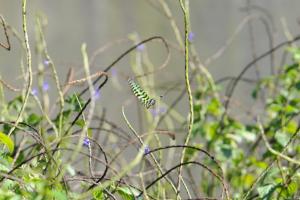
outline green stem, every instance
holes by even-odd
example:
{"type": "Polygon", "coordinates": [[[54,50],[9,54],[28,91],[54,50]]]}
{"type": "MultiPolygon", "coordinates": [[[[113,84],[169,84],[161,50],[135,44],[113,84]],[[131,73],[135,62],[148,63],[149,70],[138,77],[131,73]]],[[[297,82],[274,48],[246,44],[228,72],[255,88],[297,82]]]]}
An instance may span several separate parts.
{"type": "MultiPolygon", "coordinates": [[[[185,4],[184,5],[183,0],[179,0],[181,8],[183,12],[184,18],[185,38],[185,82],[188,95],[189,103],[189,115],[188,132],[187,136],[186,136],[184,144],[188,145],[191,136],[193,125],[194,116],[193,109],[193,100],[192,95],[189,78],[189,45],[188,36],[190,28],[189,19],[189,0],[185,0],[185,4]]],[[[180,178],[183,182],[183,180],[181,177],[182,169],[182,167],[180,167],[179,172],[177,191],[180,191],[180,178]]],[[[181,163],[183,163],[186,149],[183,149],[181,157],[181,163]]],[[[187,189],[188,195],[189,193],[187,189]]]]}
{"type": "Polygon", "coordinates": [[[26,54],[27,61],[28,79],[28,84],[26,90],[24,100],[21,109],[19,113],[16,121],[14,125],[10,130],[8,134],[10,136],[15,129],[18,124],[21,120],[21,118],[25,110],[29,96],[31,87],[32,87],[32,68],[31,53],[29,43],[27,28],[26,8],[27,1],[26,0],[22,0],[22,13],[23,29],[24,39],[26,54]]]}

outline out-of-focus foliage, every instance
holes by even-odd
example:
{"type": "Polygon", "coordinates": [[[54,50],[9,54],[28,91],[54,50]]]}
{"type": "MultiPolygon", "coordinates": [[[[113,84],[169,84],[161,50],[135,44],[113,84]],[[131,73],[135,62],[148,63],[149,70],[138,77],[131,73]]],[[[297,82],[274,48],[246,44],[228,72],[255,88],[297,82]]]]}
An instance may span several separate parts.
{"type": "MultiPolygon", "coordinates": [[[[136,52],[126,55],[131,57],[130,63],[134,74],[146,74],[140,77],[141,86],[133,85],[139,94],[131,95],[136,100],[141,100],[146,106],[138,105],[136,121],[126,116],[129,111],[130,100],[125,101],[120,113],[110,113],[110,109],[99,114],[97,104],[100,97],[100,92],[107,82],[101,82],[103,77],[111,77],[106,73],[86,74],[90,72],[85,65],[85,78],[77,80],[77,83],[92,83],[92,79],[99,78],[101,81],[86,89],[87,93],[68,92],[68,87],[72,87],[75,82],[70,80],[63,84],[59,81],[55,67],[48,54],[43,31],[45,25],[41,16],[36,16],[36,50],[38,67],[37,78],[40,86],[29,93],[29,99],[23,111],[26,94],[18,94],[6,102],[2,85],[0,85],[0,199],[96,199],[121,199],[125,200],[160,199],[175,199],[180,195],[181,199],[207,197],[234,199],[280,199],[300,199],[300,143],[299,139],[300,89],[300,48],[290,46],[287,51],[292,59],[279,67],[275,74],[264,76],[253,85],[253,90],[247,96],[255,103],[245,109],[239,106],[234,95],[229,97],[223,95],[224,85],[215,83],[207,74],[194,70],[194,83],[198,86],[193,88],[193,106],[194,116],[192,133],[190,143],[183,145],[182,138],[186,136],[186,113],[181,113],[156,90],[161,85],[156,85],[155,75],[159,78],[160,74],[156,72],[146,49],[146,43],[135,46],[136,52]],[[59,93],[53,98],[49,98],[50,85],[44,81],[46,72],[50,72],[59,93]],[[123,116],[124,124],[115,124],[115,118],[123,116]],[[96,96],[93,92],[98,93],[96,98],[90,98],[91,94],[96,96]],[[155,100],[149,99],[146,90],[155,100]],[[183,183],[180,189],[177,180],[183,183]],[[247,115],[244,120],[240,115],[247,115]],[[142,69],[143,64],[147,70],[142,69]]],[[[117,83],[125,74],[118,78],[114,70],[112,83],[129,92],[130,86],[117,83]]],[[[140,41],[136,34],[131,34],[128,39],[135,45],[140,41]]],[[[154,37],[148,40],[160,39],[165,47],[172,46],[160,37],[154,37]]],[[[191,50],[195,35],[191,32],[188,38],[191,50]]],[[[177,88],[163,85],[162,90],[177,88]]],[[[161,1],[163,10],[168,5],[161,1]]],[[[195,65],[194,54],[190,62],[195,65]]],[[[174,19],[166,12],[167,19],[174,19]]],[[[175,23],[170,21],[176,33],[175,23]]],[[[83,51],[83,57],[87,58],[87,53],[83,51]]]]}
{"type": "MultiPolygon", "coordinates": [[[[299,166],[289,162],[271,153],[262,139],[257,121],[255,119],[252,123],[244,122],[232,117],[226,113],[221,101],[216,98],[209,89],[202,84],[198,84],[202,86],[195,93],[195,103],[194,107],[195,115],[193,134],[194,138],[201,137],[201,142],[203,145],[203,140],[207,141],[208,150],[216,152],[217,159],[222,161],[222,166],[227,172],[227,181],[230,183],[231,189],[234,193],[234,198],[238,199],[242,198],[242,194],[247,190],[267,167],[275,160],[275,166],[265,174],[253,194],[257,193],[261,199],[295,199],[300,196],[298,190],[300,181],[299,166]]],[[[266,135],[273,149],[279,152],[283,151],[290,140],[299,130],[297,117],[300,110],[300,53],[299,48],[290,48],[289,51],[292,52],[293,63],[280,67],[278,74],[266,77],[258,82],[252,93],[252,98],[257,101],[263,96],[263,111],[259,112],[264,114],[259,117],[266,135]]],[[[299,140],[289,144],[285,152],[299,160],[299,140]]]]}

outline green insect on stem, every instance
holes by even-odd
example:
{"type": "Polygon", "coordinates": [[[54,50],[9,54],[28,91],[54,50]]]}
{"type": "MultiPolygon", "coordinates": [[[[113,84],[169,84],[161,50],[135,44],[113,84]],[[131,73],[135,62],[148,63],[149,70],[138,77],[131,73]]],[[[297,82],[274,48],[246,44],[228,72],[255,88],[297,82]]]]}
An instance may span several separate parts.
{"type": "Polygon", "coordinates": [[[144,106],[148,109],[156,103],[155,99],[149,97],[149,95],[141,88],[139,84],[135,82],[130,78],[128,80],[129,86],[130,86],[132,91],[134,94],[144,106]]]}

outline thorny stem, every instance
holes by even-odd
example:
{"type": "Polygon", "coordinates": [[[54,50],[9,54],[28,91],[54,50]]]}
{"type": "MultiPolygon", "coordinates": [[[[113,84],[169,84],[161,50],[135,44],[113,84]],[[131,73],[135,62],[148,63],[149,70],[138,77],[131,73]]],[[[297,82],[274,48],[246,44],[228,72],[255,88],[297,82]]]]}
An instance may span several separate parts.
{"type": "MultiPolygon", "coordinates": [[[[183,0],[179,0],[180,4],[184,17],[185,37],[185,82],[189,100],[189,115],[188,132],[187,136],[186,136],[184,144],[188,145],[191,136],[193,124],[194,117],[193,108],[193,102],[191,89],[189,79],[189,45],[188,36],[190,27],[189,20],[189,0],[185,0],[183,4],[183,0]]],[[[182,171],[182,166],[180,166],[179,171],[178,183],[177,188],[178,194],[180,190],[180,179],[182,171]]],[[[180,162],[183,163],[184,158],[185,154],[185,149],[183,149],[180,162]]],[[[190,197],[190,195],[188,191],[187,189],[187,191],[190,197]]]]}

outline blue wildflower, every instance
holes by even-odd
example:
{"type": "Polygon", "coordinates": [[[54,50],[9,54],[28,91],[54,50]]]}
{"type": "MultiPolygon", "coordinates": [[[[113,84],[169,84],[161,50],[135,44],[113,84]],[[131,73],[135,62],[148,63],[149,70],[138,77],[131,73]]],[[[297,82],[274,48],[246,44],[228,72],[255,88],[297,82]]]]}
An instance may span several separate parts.
{"type": "Polygon", "coordinates": [[[88,147],[90,146],[90,141],[88,137],[85,137],[83,141],[83,146],[88,147]]]}
{"type": "Polygon", "coordinates": [[[162,114],[166,113],[167,109],[166,107],[160,107],[159,110],[160,113],[162,114]]]}
{"type": "Polygon", "coordinates": [[[137,50],[139,51],[143,51],[145,49],[145,45],[143,44],[141,44],[137,46],[137,50]]]}
{"type": "Polygon", "coordinates": [[[111,70],[112,74],[113,77],[117,76],[117,69],[116,68],[112,68],[111,70]]]}
{"type": "Polygon", "coordinates": [[[159,116],[158,115],[157,109],[153,108],[154,109],[149,109],[150,113],[154,116],[153,117],[159,116]]]}
{"type": "Polygon", "coordinates": [[[150,153],[150,149],[149,146],[146,146],[144,149],[144,155],[148,155],[150,153]]]}
{"type": "Polygon", "coordinates": [[[43,63],[45,66],[49,66],[50,62],[50,61],[46,59],[46,60],[43,61],[43,63]]]}
{"type": "Polygon", "coordinates": [[[156,117],[160,115],[165,113],[167,110],[168,109],[164,107],[161,107],[157,108],[149,109],[149,110],[153,116],[154,117],[156,117]]]}
{"type": "Polygon", "coordinates": [[[37,88],[33,88],[31,92],[31,93],[33,96],[37,96],[38,95],[38,91],[37,88]]]}
{"type": "Polygon", "coordinates": [[[194,40],[195,34],[193,32],[189,32],[188,37],[189,42],[192,42],[194,40]]]}
{"type": "Polygon", "coordinates": [[[43,88],[43,92],[44,90],[45,92],[49,90],[50,87],[48,82],[44,82],[42,88],[43,88]]]}
{"type": "Polygon", "coordinates": [[[94,99],[97,100],[101,97],[100,90],[98,90],[98,89],[94,91],[94,99]]]}

